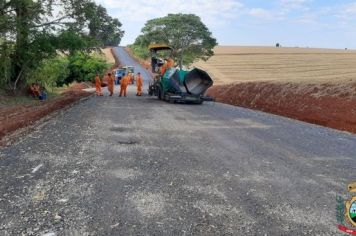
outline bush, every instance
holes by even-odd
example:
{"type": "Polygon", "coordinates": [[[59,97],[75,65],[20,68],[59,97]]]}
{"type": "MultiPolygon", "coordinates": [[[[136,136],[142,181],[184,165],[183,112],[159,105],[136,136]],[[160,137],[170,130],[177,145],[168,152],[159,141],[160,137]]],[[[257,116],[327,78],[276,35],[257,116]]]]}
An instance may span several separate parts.
{"type": "Polygon", "coordinates": [[[150,53],[147,47],[142,47],[139,45],[137,45],[133,44],[135,45],[130,45],[129,47],[132,51],[134,55],[142,59],[146,59],[150,57],[150,53]]]}
{"type": "Polygon", "coordinates": [[[99,56],[95,54],[89,55],[91,54],[80,52],[78,52],[68,57],[69,61],[69,67],[70,73],[66,80],[65,81],[66,85],[74,81],[82,82],[85,81],[92,81],[97,73],[99,74],[103,74],[111,65],[107,63],[106,62],[106,61],[99,56]]]}
{"type": "Polygon", "coordinates": [[[102,74],[111,66],[97,54],[92,54],[81,52],[77,52],[72,55],[68,56],[58,56],[54,58],[46,59],[41,62],[39,67],[29,73],[27,80],[28,84],[35,82],[39,83],[48,90],[53,90],[54,87],[60,87],[65,84],[69,84],[75,81],[81,82],[86,81],[92,81],[97,73],[102,74]]]}
{"type": "Polygon", "coordinates": [[[68,57],[56,56],[58,57],[43,60],[40,64],[40,66],[29,74],[27,81],[29,83],[38,82],[48,90],[58,86],[62,86],[64,83],[70,72],[68,66],[69,66],[69,62],[67,58],[68,57]]]}

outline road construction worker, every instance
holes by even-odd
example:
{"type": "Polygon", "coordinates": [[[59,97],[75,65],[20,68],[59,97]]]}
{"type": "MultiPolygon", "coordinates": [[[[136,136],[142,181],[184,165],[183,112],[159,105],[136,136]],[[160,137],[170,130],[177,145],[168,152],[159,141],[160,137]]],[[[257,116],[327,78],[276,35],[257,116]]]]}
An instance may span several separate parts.
{"type": "Polygon", "coordinates": [[[139,72],[136,77],[137,93],[136,95],[138,96],[142,96],[142,92],[143,80],[141,75],[140,72],[139,72]]]}
{"type": "Polygon", "coordinates": [[[113,95],[114,87],[114,78],[111,73],[108,73],[107,77],[108,89],[108,90],[110,94],[109,96],[112,96],[113,95]]]}
{"type": "Polygon", "coordinates": [[[129,73],[130,77],[130,83],[133,84],[134,84],[134,74],[133,73],[129,73]]]}
{"type": "Polygon", "coordinates": [[[101,86],[101,80],[99,76],[99,74],[97,74],[95,78],[95,79],[96,95],[99,96],[103,96],[101,86]]]}
{"type": "Polygon", "coordinates": [[[36,88],[35,83],[32,83],[29,87],[30,93],[33,98],[35,98],[39,97],[39,93],[36,88]]]}
{"type": "Polygon", "coordinates": [[[172,58],[168,58],[166,61],[166,62],[161,68],[161,75],[163,76],[165,73],[167,69],[174,67],[174,60],[172,58]]]}
{"type": "Polygon", "coordinates": [[[125,75],[124,73],[123,77],[120,82],[120,93],[119,97],[123,96],[121,95],[123,94],[126,98],[127,92],[127,87],[129,84],[131,80],[129,75],[125,75]]]}
{"type": "Polygon", "coordinates": [[[37,83],[35,83],[33,87],[34,89],[34,93],[36,97],[40,97],[41,92],[40,87],[41,86],[37,83]]]}

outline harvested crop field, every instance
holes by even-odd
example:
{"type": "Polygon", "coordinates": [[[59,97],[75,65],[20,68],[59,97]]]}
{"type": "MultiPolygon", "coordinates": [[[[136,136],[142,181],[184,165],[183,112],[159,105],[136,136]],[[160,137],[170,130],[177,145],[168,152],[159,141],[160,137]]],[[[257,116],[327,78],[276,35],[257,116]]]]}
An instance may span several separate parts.
{"type": "Polygon", "coordinates": [[[281,81],[310,83],[321,82],[326,83],[351,82],[356,82],[356,51],[348,50],[293,48],[252,47],[237,47],[221,46],[215,48],[215,55],[206,62],[199,61],[194,65],[208,71],[212,76],[216,85],[223,84],[241,82],[264,81],[281,81]]]}
{"type": "Polygon", "coordinates": [[[207,71],[213,77],[215,85],[208,90],[208,95],[215,97],[217,101],[258,110],[264,111],[342,130],[356,132],[356,51],[348,50],[293,48],[251,47],[215,47],[215,55],[206,62],[199,61],[194,65],[207,71]]]}
{"type": "Polygon", "coordinates": [[[112,54],[112,49],[111,47],[107,47],[102,49],[101,50],[102,54],[103,52],[103,57],[107,62],[108,63],[115,64],[116,62],[114,56],[112,54]]]}

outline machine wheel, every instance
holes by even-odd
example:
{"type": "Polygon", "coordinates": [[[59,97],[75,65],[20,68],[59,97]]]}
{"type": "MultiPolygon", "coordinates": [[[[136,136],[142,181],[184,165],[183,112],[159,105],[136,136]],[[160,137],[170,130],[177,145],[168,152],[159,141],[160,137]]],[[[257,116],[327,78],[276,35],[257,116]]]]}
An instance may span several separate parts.
{"type": "Polygon", "coordinates": [[[153,86],[151,84],[149,85],[148,94],[149,96],[153,96],[154,92],[153,90],[153,86]]]}
{"type": "Polygon", "coordinates": [[[164,96],[163,94],[163,90],[161,86],[158,86],[157,88],[158,94],[158,98],[159,100],[163,100],[164,96]]]}

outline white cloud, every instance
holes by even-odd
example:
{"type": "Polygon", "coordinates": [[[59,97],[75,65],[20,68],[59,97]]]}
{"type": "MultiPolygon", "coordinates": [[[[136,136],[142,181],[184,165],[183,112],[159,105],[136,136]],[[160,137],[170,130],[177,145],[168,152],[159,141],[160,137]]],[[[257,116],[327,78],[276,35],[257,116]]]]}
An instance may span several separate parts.
{"type": "Polygon", "coordinates": [[[302,9],[306,7],[306,5],[310,3],[313,0],[280,0],[282,7],[288,10],[298,9],[302,9]]]}
{"type": "Polygon", "coordinates": [[[345,5],[344,4],[343,10],[342,10],[344,14],[355,16],[356,12],[356,2],[352,3],[349,4],[345,5]]]}
{"type": "MultiPolygon", "coordinates": [[[[258,20],[258,26],[266,24],[266,28],[274,24],[277,26],[283,25],[286,29],[275,28],[280,30],[280,34],[288,38],[291,32],[298,30],[300,32],[310,32],[316,29],[320,31],[325,30],[327,33],[338,30],[342,27],[350,31],[354,32],[356,19],[356,0],[342,0],[331,3],[331,1],[301,0],[283,0],[261,1],[235,0],[172,0],[168,1],[156,0],[94,0],[101,4],[109,10],[110,15],[119,19],[123,24],[123,29],[126,32],[121,44],[132,43],[139,34],[141,29],[147,20],[165,16],[170,13],[190,13],[198,15],[213,33],[220,43],[227,43],[232,44],[241,42],[241,38],[247,39],[251,35],[251,39],[257,42],[266,42],[266,34],[260,35],[253,27],[258,20]],[[256,40],[257,34],[260,39],[256,40]]],[[[299,42],[305,42],[305,44],[312,44],[305,37],[301,37],[299,42]]],[[[335,44],[330,38],[330,46],[335,44]]],[[[315,35],[316,45],[319,38],[315,35]]],[[[248,44],[248,40],[244,43],[248,44]]]]}
{"type": "Polygon", "coordinates": [[[233,0],[225,0],[223,4],[220,0],[196,0],[190,1],[172,0],[168,1],[154,0],[146,1],[140,0],[136,1],[128,0],[95,0],[99,3],[112,10],[118,14],[114,17],[124,20],[128,20],[138,22],[144,22],[150,19],[164,16],[170,13],[192,13],[201,17],[205,23],[214,25],[216,23],[222,20],[237,17],[239,12],[243,5],[239,1],[233,0]]]}
{"type": "Polygon", "coordinates": [[[243,4],[238,0],[224,0],[223,2],[220,0],[169,0],[171,1],[153,0],[148,1],[140,0],[94,0],[98,3],[109,9],[111,15],[119,19],[123,24],[123,28],[126,32],[123,40],[123,44],[132,43],[137,36],[138,27],[142,28],[144,24],[147,20],[165,16],[170,13],[191,13],[200,16],[203,22],[211,29],[217,29],[226,24],[233,19],[237,19],[242,14],[243,4]],[[136,25],[134,30],[131,25],[136,25]],[[131,28],[125,28],[130,24],[131,28]]]}
{"type": "Polygon", "coordinates": [[[356,2],[352,2],[354,3],[350,3],[336,6],[333,10],[329,12],[329,16],[335,17],[338,21],[337,24],[343,26],[355,27],[356,15],[356,2]]]}
{"type": "Polygon", "coordinates": [[[274,12],[261,8],[253,8],[248,11],[248,15],[252,16],[253,17],[259,18],[267,20],[277,20],[282,19],[282,15],[274,13],[274,12]]]}
{"type": "Polygon", "coordinates": [[[300,19],[302,21],[306,20],[306,17],[311,18],[309,13],[310,9],[307,5],[313,1],[314,0],[277,0],[277,6],[279,7],[271,8],[257,8],[247,9],[247,15],[257,18],[263,19],[266,20],[273,20],[277,21],[284,20],[290,18],[291,14],[303,14],[303,20],[301,16],[300,19]]]}
{"type": "Polygon", "coordinates": [[[317,16],[318,18],[317,14],[311,13],[307,13],[297,18],[296,23],[308,24],[312,24],[317,23],[317,16]]]}

